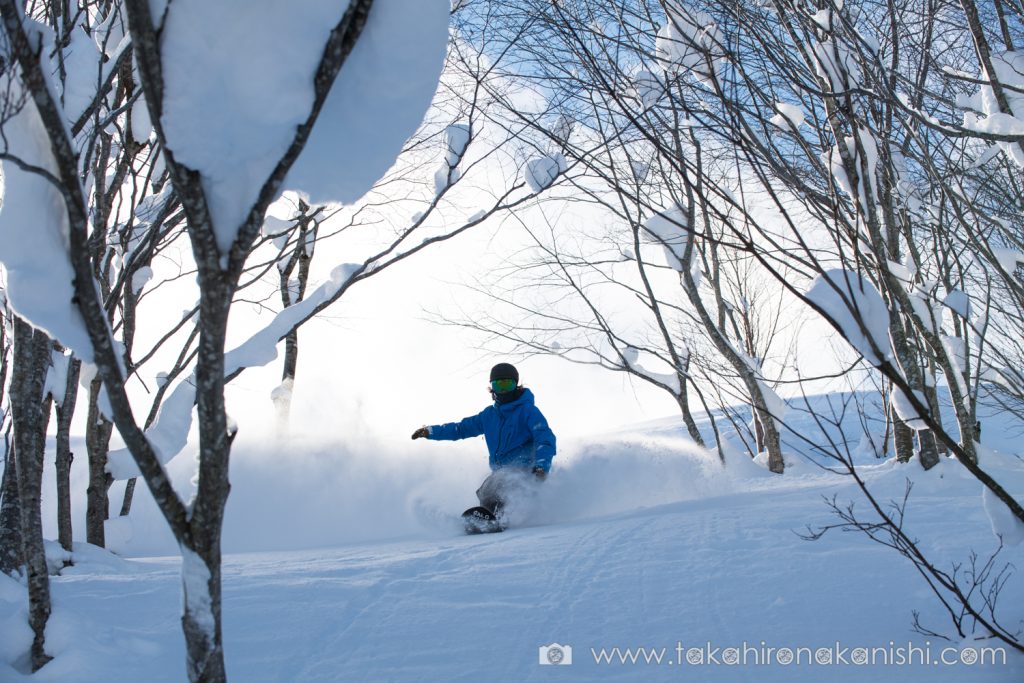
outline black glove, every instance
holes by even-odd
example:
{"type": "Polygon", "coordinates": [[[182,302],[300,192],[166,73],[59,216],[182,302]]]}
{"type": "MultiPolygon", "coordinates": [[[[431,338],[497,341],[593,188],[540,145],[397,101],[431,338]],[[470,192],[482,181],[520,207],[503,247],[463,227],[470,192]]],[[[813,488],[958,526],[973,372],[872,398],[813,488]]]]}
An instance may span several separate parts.
{"type": "Polygon", "coordinates": [[[429,429],[426,427],[421,427],[414,432],[411,437],[414,440],[420,438],[427,438],[429,435],[429,429]]]}
{"type": "Polygon", "coordinates": [[[533,475],[535,476],[538,481],[545,481],[547,474],[543,468],[539,467],[535,467],[532,471],[533,475]]]}

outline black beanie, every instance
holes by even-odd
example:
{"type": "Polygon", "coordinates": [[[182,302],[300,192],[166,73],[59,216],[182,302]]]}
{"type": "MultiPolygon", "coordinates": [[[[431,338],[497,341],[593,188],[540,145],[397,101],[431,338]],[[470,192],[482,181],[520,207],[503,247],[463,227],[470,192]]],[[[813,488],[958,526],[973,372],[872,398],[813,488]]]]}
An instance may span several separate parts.
{"type": "Polygon", "coordinates": [[[492,368],[490,372],[490,381],[493,381],[497,379],[514,379],[518,385],[519,379],[519,374],[515,367],[508,363],[499,363],[492,368]]]}

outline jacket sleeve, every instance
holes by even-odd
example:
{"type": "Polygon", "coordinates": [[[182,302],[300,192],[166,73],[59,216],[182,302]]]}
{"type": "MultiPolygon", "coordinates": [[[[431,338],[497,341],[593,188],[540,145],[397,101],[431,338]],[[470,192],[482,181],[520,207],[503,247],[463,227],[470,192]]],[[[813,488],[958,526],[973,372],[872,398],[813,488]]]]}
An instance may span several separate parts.
{"type": "Polygon", "coordinates": [[[552,459],[556,453],[556,438],[540,410],[534,407],[529,417],[528,425],[536,445],[536,466],[540,467],[547,473],[550,469],[552,459]]]}
{"type": "Polygon", "coordinates": [[[483,417],[483,411],[482,413],[473,416],[467,417],[458,422],[449,423],[429,426],[429,434],[428,438],[432,440],[458,440],[482,435],[484,432],[483,417]]]}

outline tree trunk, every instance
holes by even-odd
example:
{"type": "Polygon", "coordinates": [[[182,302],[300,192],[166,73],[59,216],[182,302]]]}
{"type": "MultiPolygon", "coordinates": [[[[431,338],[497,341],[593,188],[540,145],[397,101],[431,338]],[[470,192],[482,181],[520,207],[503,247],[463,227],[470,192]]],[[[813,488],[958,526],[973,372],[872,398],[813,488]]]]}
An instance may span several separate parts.
{"type": "MultiPolygon", "coordinates": [[[[934,385],[930,385],[926,384],[924,389],[925,399],[935,421],[942,425],[938,392],[934,385]]],[[[940,456],[948,456],[949,451],[946,446],[935,439],[934,434],[932,434],[931,439],[934,444],[936,455],[936,459],[940,456]]],[[[971,443],[970,434],[969,432],[962,435],[961,443],[966,444],[971,443]]],[[[960,405],[955,412],[963,412],[964,406],[960,405]]],[[[932,380],[935,378],[935,373],[930,367],[932,380]]],[[[953,383],[957,380],[950,376],[949,383],[953,383]]],[[[922,451],[926,446],[922,445],[922,451]]]]}
{"type": "Polygon", "coordinates": [[[122,504],[119,514],[119,516],[124,517],[129,515],[137,482],[137,478],[131,478],[126,483],[122,504]]]}
{"type": "MultiPolygon", "coordinates": [[[[309,208],[304,202],[300,202],[300,208],[303,214],[298,225],[296,246],[293,254],[286,265],[279,273],[279,287],[282,298],[282,305],[287,308],[304,300],[304,295],[307,288],[312,255],[312,245],[316,238],[317,224],[312,222],[319,209],[312,215],[305,215],[309,208]],[[299,276],[295,282],[295,292],[292,291],[291,276],[297,266],[299,276]]],[[[297,371],[298,347],[298,329],[293,329],[286,336],[281,385],[274,392],[272,396],[276,411],[279,431],[283,434],[287,433],[294,384],[297,371]]]]}
{"type": "MultiPolygon", "coordinates": [[[[778,427],[766,401],[761,380],[747,361],[732,344],[725,327],[724,302],[718,287],[715,295],[719,318],[718,323],[713,319],[701,297],[700,291],[690,266],[696,247],[693,228],[696,224],[697,201],[700,202],[706,236],[712,234],[707,197],[698,191],[703,177],[703,164],[699,142],[691,129],[689,141],[696,148],[698,181],[694,185],[688,176],[683,178],[688,205],[687,210],[687,225],[691,227],[691,238],[687,240],[681,260],[681,286],[714,346],[739,376],[749,396],[755,423],[761,427],[764,447],[768,455],[768,468],[772,473],[782,474],[785,468],[778,427]]],[[[711,240],[711,248],[716,249],[717,245],[711,240]]]]}
{"type": "Polygon", "coordinates": [[[86,440],[89,469],[89,483],[87,491],[86,538],[88,543],[105,548],[105,533],[104,524],[109,514],[108,491],[113,479],[105,470],[112,425],[99,411],[99,397],[102,383],[98,376],[90,384],[88,419],[86,430],[86,440]]]}
{"type": "MultiPolygon", "coordinates": [[[[764,448],[768,455],[768,466],[770,471],[780,474],[784,472],[784,462],[781,452],[781,437],[773,415],[766,407],[762,407],[758,410],[759,418],[759,423],[763,432],[764,448]]],[[[758,393],[755,398],[763,404],[764,400],[758,386],[758,393]]]]}
{"type": "MultiPolygon", "coordinates": [[[[923,373],[920,364],[920,355],[916,349],[912,347],[904,326],[904,322],[890,302],[890,337],[898,364],[911,388],[918,391],[923,391],[924,387],[923,373]]],[[[926,471],[938,463],[938,454],[933,434],[930,438],[924,437],[920,431],[918,437],[920,449],[920,463],[926,471]]],[[[897,428],[897,454],[901,454],[899,447],[899,439],[901,435],[897,428]]],[[[905,426],[897,419],[897,426],[905,426]]],[[[901,461],[906,462],[909,458],[905,460],[901,457],[901,461]]],[[[932,417],[938,419],[937,414],[932,417]]]]}
{"type": "Polygon", "coordinates": [[[705,447],[706,444],[702,437],[694,419],[689,405],[688,390],[688,385],[690,361],[690,355],[687,353],[683,366],[677,370],[677,376],[680,386],[680,393],[675,397],[688,432],[691,438],[701,447],[705,447]]]}
{"type": "Polygon", "coordinates": [[[214,545],[209,545],[210,538],[204,540],[202,553],[182,545],[182,577],[185,606],[182,618],[182,626],[186,644],[187,655],[186,659],[189,681],[193,683],[221,683],[226,681],[221,624],[221,581],[219,539],[219,530],[214,545]]]}
{"type": "Polygon", "coordinates": [[[757,411],[751,406],[753,418],[753,424],[756,448],[759,453],[763,451],[765,447],[765,430],[761,421],[758,417],[757,411]]]}
{"type": "Polygon", "coordinates": [[[682,417],[688,432],[693,441],[702,447],[707,446],[693,417],[690,409],[685,385],[683,385],[682,392],[676,397],[682,417]]]}
{"type": "Polygon", "coordinates": [[[898,461],[905,463],[910,461],[914,453],[914,438],[913,431],[895,415],[895,409],[889,408],[892,415],[894,448],[896,455],[898,461]]]}
{"type": "Polygon", "coordinates": [[[42,529],[41,502],[42,471],[45,454],[45,435],[48,416],[43,410],[43,394],[51,344],[50,339],[43,333],[34,329],[20,318],[14,317],[15,337],[11,397],[15,441],[23,550],[27,571],[29,602],[29,620],[34,636],[31,652],[32,670],[37,671],[51,659],[45,652],[45,629],[51,610],[48,573],[42,529]]]}
{"type": "Polygon", "coordinates": [[[917,432],[919,447],[920,459],[925,469],[929,469],[939,462],[939,452],[938,443],[935,434],[932,430],[921,430],[917,432]]]}
{"type": "Polygon", "coordinates": [[[73,537],[71,502],[70,471],[74,456],[70,448],[70,428],[76,405],[81,364],[78,359],[72,357],[69,361],[64,398],[62,402],[56,406],[57,418],[56,451],[55,465],[56,469],[58,540],[63,548],[68,552],[72,551],[73,537]]]}
{"type": "MultiPolygon", "coordinates": [[[[22,548],[20,506],[17,481],[16,458],[11,441],[10,427],[5,418],[0,420],[0,425],[5,427],[3,437],[3,451],[4,455],[2,481],[0,479],[0,572],[13,576],[24,563],[22,548]]],[[[4,322],[11,312],[5,307],[0,324],[0,404],[5,404],[8,372],[11,363],[9,342],[4,322]]]]}
{"type": "Polygon", "coordinates": [[[0,484],[0,571],[12,576],[24,563],[21,529],[20,501],[18,491],[16,455],[5,434],[5,444],[7,452],[5,457],[2,484],[0,484]]]}
{"type": "Polygon", "coordinates": [[[186,542],[182,544],[185,604],[182,622],[186,643],[189,681],[214,683],[226,680],[222,636],[221,539],[224,512],[230,488],[228,475],[231,443],[234,436],[228,429],[224,399],[224,349],[232,288],[213,263],[207,270],[201,289],[200,335],[196,369],[197,407],[200,447],[199,478],[186,542]]]}
{"type": "Polygon", "coordinates": [[[930,469],[939,463],[939,454],[935,434],[930,430],[917,430],[918,448],[918,452],[921,465],[926,470],[930,469]]]}
{"type": "MultiPolygon", "coordinates": [[[[780,436],[774,418],[768,409],[763,393],[753,370],[734,348],[725,334],[715,323],[700,297],[700,293],[692,274],[688,268],[683,268],[681,277],[684,290],[715,347],[739,375],[750,397],[755,421],[763,428],[764,447],[768,454],[768,467],[771,472],[780,474],[784,472],[784,462],[781,452],[780,436]]],[[[689,240],[683,262],[688,263],[693,247],[693,241],[689,240]]]]}

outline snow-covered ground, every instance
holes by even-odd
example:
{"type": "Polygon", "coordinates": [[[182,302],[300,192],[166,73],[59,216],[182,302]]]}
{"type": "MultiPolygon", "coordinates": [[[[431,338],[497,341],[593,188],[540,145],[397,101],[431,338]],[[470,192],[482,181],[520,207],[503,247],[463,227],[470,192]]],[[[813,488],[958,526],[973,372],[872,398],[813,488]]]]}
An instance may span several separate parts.
{"type": "MultiPolygon", "coordinates": [[[[741,457],[730,457],[729,466],[678,437],[675,421],[660,421],[630,432],[563,444],[556,469],[519,527],[492,536],[462,537],[451,515],[471,503],[476,460],[416,454],[397,467],[371,466],[350,453],[332,464],[349,463],[331,484],[339,498],[333,506],[310,486],[312,501],[301,503],[300,488],[280,480],[277,497],[240,463],[256,461],[255,445],[238,447],[234,503],[246,510],[246,489],[258,491],[267,510],[280,509],[286,528],[293,505],[296,525],[358,527],[323,549],[228,554],[224,566],[224,629],[229,677],[234,681],[449,680],[791,680],[1018,681],[1024,679],[1024,657],[989,641],[951,642],[912,631],[912,612],[917,609],[926,628],[950,634],[949,620],[908,561],[858,534],[833,532],[812,543],[794,533],[834,522],[821,498],[835,494],[868,512],[853,483],[796,456],[782,478],[741,457]],[[572,666],[541,666],[538,648],[553,643],[572,647],[572,666]],[[354,512],[378,493],[382,522],[354,512]],[[967,665],[968,649],[999,662],[967,665]],[[874,664],[858,664],[861,653],[874,658],[874,664]]],[[[182,681],[185,677],[180,618],[179,558],[124,558],[79,545],[74,564],[52,582],[54,609],[46,643],[55,660],[31,678],[17,671],[29,643],[24,588],[5,576],[0,582],[0,679],[7,681],[182,681]]],[[[906,525],[939,564],[966,560],[971,548],[985,558],[997,545],[978,484],[952,460],[927,473],[889,461],[865,464],[863,475],[884,501],[901,498],[909,475],[914,484],[906,525]]],[[[271,546],[287,531],[270,529],[270,516],[239,520],[237,509],[226,528],[226,546],[258,545],[255,532],[266,527],[271,546]]],[[[1024,463],[1017,455],[986,451],[983,464],[1019,497],[1024,491],[1024,463]]],[[[1013,575],[999,598],[1005,623],[1023,625],[1024,577],[1013,575]]],[[[1015,434],[990,420],[991,446],[1008,447],[1015,434]]],[[[1022,566],[1023,544],[1004,548],[1000,560],[1022,566]]],[[[310,455],[305,464],[320,475],[332,468],[310,455]]]]}

